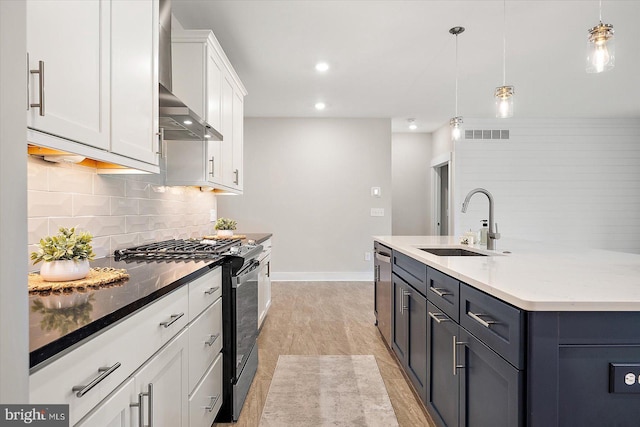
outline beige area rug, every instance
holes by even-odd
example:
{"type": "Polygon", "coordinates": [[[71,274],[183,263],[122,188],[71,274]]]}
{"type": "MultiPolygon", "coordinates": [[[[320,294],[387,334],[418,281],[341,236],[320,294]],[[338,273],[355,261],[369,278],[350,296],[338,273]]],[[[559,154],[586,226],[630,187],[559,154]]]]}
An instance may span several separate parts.
{"type": "Polygon", "coordinates": [[[265,427],[299,426],[304,427],[327,426],[352,426],[383,427],[398,426],[397,420],[374,356],[370,355],[342,356],[306,356],[280,355],[272,379],[259,425],[265,427]]]}

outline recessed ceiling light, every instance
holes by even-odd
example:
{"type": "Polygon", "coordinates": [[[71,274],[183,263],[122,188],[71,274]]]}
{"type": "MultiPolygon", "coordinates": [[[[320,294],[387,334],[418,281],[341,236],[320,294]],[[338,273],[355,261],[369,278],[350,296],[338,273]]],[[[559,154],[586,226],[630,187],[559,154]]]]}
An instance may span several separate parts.
{"type": "Polygon", "coordinates": [[[187,125],[191,125],[192,123],[192,121],[190,120],[184,120],[183,123],[187,125]]]}
{"type": "Polygon", "coordinates": [[[317,71],[322,72],[324,72],[328,70],[329,69],[329,65],[325,62],[318,62],[315,67],[317,71]]]}
{"type": "Polygon", "coordinates": [[[408,119],[409,125],[410,126],[408,126],[410,130],[415,130],[417,129],[417,125],[415,123],[415,119],[408,119]]]}
{"type": "Polygon", "coordinates": [[[322,102],[318,102],[315,104],[315,108],[318,110],[322,110],[325,109],[326,105],[326,104],[322,102]]]}

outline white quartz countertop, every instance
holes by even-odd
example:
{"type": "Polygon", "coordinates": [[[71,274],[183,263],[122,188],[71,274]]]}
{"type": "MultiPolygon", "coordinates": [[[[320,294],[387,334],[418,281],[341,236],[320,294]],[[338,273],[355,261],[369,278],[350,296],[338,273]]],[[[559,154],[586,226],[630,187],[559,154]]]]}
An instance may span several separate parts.
{"type": "Polygon", "coordinates": [[[502,239],[497,241],[497,251],[489,251],[478,245],[461,245],[458,238],[450,236],[373,236],[375,240],[474,287],[525,310],[532,311],[640,311],[640,255],[584,248],[563,247],[559,245],[513,239],[502,239]],[[433,255],[420,249],[425,248],[462,248],[484,253],[491,256],[461,256],[445,257],[433,255]]]}

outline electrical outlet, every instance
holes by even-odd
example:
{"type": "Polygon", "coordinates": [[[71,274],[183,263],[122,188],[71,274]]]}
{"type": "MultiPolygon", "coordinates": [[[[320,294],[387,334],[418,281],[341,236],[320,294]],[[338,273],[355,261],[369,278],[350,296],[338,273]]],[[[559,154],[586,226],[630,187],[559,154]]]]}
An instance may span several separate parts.
{"type": "Polygon", "coordinates": [[[364,255],[364,260],[367,261],[371,261],[371,252],[365,252],[364,255]]]}
{"type": "Polygon", "coordinates": [[[210,212],[210,222],[214,222],[217,221],[217,213],[216,209],[211,209],[210,212]]]}
{"type": "Polygon", "coordinates": [[[383,217],[384,215],[384,208],[371,208],[371,213],[369,214],[373,217],[383,217]]]}

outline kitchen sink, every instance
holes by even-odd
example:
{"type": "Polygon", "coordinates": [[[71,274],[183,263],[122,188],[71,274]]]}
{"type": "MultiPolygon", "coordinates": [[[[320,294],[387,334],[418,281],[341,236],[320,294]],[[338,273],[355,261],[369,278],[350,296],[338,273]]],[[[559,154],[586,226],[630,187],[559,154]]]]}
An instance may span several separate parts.
{"type": "Polygon", "coordinates": [[[439,256],[487,256],[487,255],[480,253],[464,249],[456,248],[418,248],[429,253],[439,256]]]}

